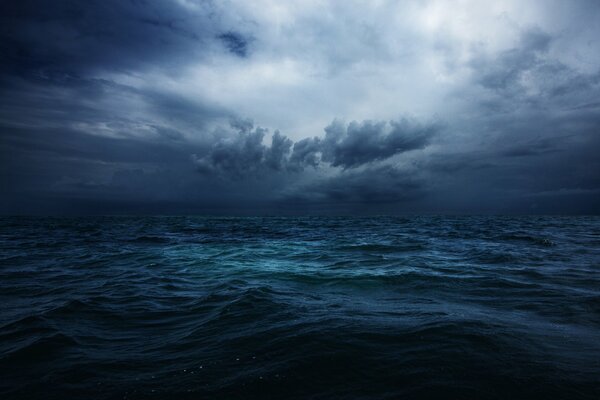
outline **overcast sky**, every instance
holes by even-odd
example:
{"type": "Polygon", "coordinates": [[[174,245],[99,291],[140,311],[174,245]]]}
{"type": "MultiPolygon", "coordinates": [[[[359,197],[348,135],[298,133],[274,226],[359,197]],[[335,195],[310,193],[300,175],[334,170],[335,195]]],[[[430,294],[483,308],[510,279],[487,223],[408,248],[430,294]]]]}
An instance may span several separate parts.
{"type": "Polygon", "coordinates": [[[594,0],[486,1],[334,1],[56,0],[8,0],[0,2],[0,214],[118,214],[122,213],[205,214],[571,213],[600,213],[600,2],[594,0]]]}

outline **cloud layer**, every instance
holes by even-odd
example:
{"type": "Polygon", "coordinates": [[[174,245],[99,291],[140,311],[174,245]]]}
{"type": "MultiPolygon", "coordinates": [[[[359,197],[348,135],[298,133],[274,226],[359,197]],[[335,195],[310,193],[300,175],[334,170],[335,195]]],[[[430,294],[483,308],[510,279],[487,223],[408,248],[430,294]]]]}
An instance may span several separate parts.
{"type": "Polygon", "coordinates": [[[594,1],[503,1],[491,5],[476,1],[341,2],[322,1],[283,4],[266,0],[251,4],[242,1],[210,2],[189,0],[139,1],[57,1],[51,6],[40,0],[5,1],[0,4],[0,175],[1,213],[293,213],[482,213],[600,213],[600,40],[600,6],[594,1]]]}

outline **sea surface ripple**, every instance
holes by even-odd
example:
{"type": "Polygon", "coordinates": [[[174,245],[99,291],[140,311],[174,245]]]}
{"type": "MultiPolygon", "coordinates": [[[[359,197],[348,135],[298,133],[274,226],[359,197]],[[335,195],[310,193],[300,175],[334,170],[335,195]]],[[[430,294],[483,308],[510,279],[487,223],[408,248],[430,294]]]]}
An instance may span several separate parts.
{"type": "Polygon", "coordinates": [[[600,399],[600,217],[454,217],[418,216],[357,218],[331,217],[281,218],[136,217],[37,218],[16,217],[0,218],[0,398],[60,399],[257,398],[330,399],[341,398],[590,399],[600,399]]]}

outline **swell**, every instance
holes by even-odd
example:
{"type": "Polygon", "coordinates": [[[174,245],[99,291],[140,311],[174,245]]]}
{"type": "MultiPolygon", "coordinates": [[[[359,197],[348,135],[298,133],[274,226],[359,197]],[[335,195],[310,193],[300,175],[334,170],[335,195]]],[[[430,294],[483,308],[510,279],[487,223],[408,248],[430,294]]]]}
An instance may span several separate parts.
{"type": "Polygon", "coordinates": [[[598,398],[600,366],[599,218],[435,217],[389,218],[273,218],[135,217],[4,219],[0,225],[0,370],[6,378],[0,385],[0,394],[8,398],[351,398],[551,398],[598,398]]]}

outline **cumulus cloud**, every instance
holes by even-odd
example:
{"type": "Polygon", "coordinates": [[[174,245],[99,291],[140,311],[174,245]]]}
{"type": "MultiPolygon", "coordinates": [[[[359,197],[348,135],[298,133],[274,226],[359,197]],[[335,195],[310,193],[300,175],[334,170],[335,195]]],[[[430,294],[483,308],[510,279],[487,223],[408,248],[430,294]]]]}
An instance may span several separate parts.
{"type": "Polygon", "coordinates": [[[347,125],[339,121],[335,121],[325,128],[325,138],[316,137],[303,139],[295,143],[278,131],[273,133],[271,147],[262,143],[268,131],[262,127],[254,127],[252,120],[236,119],[230,122],[231,127],[237,130],[236,134],[218,138],[205,155],[193,154],[192,159],[199,172],[206,174],[216,174],[221,177],[238,179],[251,175],[273,171],[299,172],[308,167],[316,168],[321,165],[329,165],[333,167],[354,168],[375,162],[384,160],[407,151],[424,148],[428,144],[429,140],[439,129],[439,124],[423,125],[407,119],[396,121],[376,121],[351,122],[347,125]]]}
{"type": "Polygon", "coordinates": [[[270,168],[277,171],[282,170],[285,166],[286,161],[291,148],[293,143],[290,139],[283,135],[279,131],[275,131],[275,132],[272,138],[272,142],[271,146],[268,150],[265,155],[265,164],[270,168]]]}
{"type": "Polygon", "coordinates": [[[315,167],[319,166],[321,155],[321,141],[317,136],[312,138],[305,138],[295,143],[293,147],[293,152],[289,160],[291,168],[295,170],[300,169],[305,165],[315,167]]]}
{"type": "Polygon", "coordinates": [[[337,121],[325,128],[326,135],[322,142],[323,161],[329,162],[334,166],[340,166],[344,168],[356,167],[370,162],[382,160],[407,151],[424,148],[428,144],[431,137],[439,130],[439,126],[434,124],[422,125],[407,119],[387,122],[383,121],[365,121],[361,123],[354,121],[347,125],[337,121]]]}
{"type": "MultiPolygon", "coordinates": [[[[239,127],[239,132],[235,135],[218,139],[211,147],[208,153],[203,156],[193,155],[192,159],[199,171],[206,174],[217,174],[235,178],[240,178],[247,175],[255,174],[266,168],[276,169],[277,165],[281,162],[282,152],[281,143],[269,148],[262,143],[266,130],[260,127],[254,128],[246,123],[236,122],[232,125],[239,127]]],[[[277,141],[281,139],[285,142],[286,138],[277,137],[277,141]]]]}

